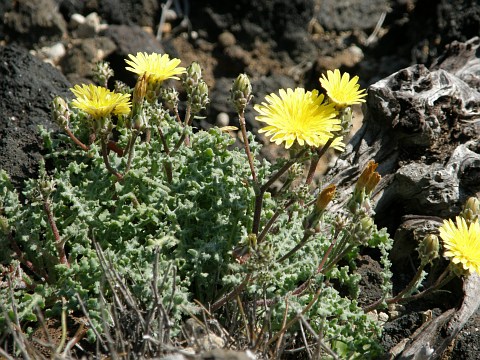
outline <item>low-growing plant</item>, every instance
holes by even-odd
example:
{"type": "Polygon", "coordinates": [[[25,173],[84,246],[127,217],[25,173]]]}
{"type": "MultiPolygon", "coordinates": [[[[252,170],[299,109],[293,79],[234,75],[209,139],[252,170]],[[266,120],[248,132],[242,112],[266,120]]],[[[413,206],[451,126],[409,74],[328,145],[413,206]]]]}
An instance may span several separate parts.
{"type": "MultiPolygon", "coordinates": [[[[199,63],[179,68],[180,60],[163,55],[139,53],[129,56],[127,69],[139,75],[134,90],[118,82],[115,91],[91,84],[73,87],[74,100],[69,103],[58,96],[52,103],[53,120],[64,130],[60,134],[41,130],[47,152],[37,179],[27,180],[21,194],[13,187],[6,172],[0,171],[0,260],[2,272],[0,295],[2,339],[17,339],[7,351],[29,357],[25,339],[42,323],[41,314],[48,318],[62,318],[62,330],[66,332],[66,315],[86,317],[89,326],[53,347],[52,353],[65,356],[83,336],[102,345],[96,351],[126,358],[155,356],[179,350],[186,318],[199,319],[206,326],[210,318],[234,338],[233,347],[253,350],[260,356],[276,358],[300,350],[318,358],[375,358],[382,350],[378,342],[382,325],[363,310],[358,303],[360,276],[356,273],[357,257],[364,248],[378,249],[383,270],[383,297],[368,310],[406,300],[420,287],[426,265],[438,255],[425,255],[419,273],[406,290],[393,298],[389,257],[392,241],[384,229],[376,229],[369,198],[381,178],[373,161],[362,171],[351,197],[342,210],[331,214],[329,204],[335,201],[336,184],[322,185],[316,195],[313,183],[318,162],[330,147],[341,151],[352,120],[351,105],[363,102],[366,95],[354,79],[336,70],[319,79],[328,96],[301,88],[283,90],[267,96],[264,102],[255,106],[258,121],[268,124],[260,131],[290,151],[290,156],[273,164],[259,156],[261,146],[247,130],[244,114],[253,94],[248,77],[242,73],[232,85],[231,101],[238,114],[243,148],[236,146],[232,127],[196,131],[191,125],[210,101],[199,63]],[[175,88],[164,86],[167,79],[181,80],[186,102],[183,118],[179,110],[179,95],[175,88]]],[[[107,64],[98,65],[96,77],[105,86],[112,73],[107,64]]],[[[433,254],[431,238],[419,251],[423,254],[433,254]]]]}

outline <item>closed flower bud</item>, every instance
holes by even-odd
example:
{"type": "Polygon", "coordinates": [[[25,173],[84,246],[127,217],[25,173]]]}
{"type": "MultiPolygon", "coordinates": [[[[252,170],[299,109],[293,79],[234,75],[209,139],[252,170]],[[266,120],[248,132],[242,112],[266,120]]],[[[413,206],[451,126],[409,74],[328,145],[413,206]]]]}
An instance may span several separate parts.
{"type": "MultiPolygon", "coordinates": [[[[142,105],[147,91],[148,77],[146,73],[145,73],[140,77],[139,77],[136,83],[135,87],[133,91],[132,101],[135,109],[139,109],[142,105]]],[[[136,112],[134,109],[134,113],[136,112]]]]}
{"type": "Polygon", "coordinates": [[[356,223],[353,227],[352,233],[352,237],[354,241],[361,244],[365,244],[370,238],[373,232],[374,223],[373,219],[369,216],[364,216],[366,217],[361,218],[359,222],[356,223]]]}
{"type": "Polygon", "coordinates": [[[315,210],[319,212],[323,212],[331,201],[335,195],[336,190],[336,186],[334,184],[330,184],[325,188],[322,191],[319,195],[315,203],[315,210]]]}
{"type": "Polygon", "coordinates": [[[249,79],[246,74],[240,74],[235,80],[230,91],[230,100],[233,104],[235,108],[238,113],[243,113],[247,105],[252,97],[252,87],[249,79]]]}
{"type": "Polygon", "coordinates": [[[439,257],[439,240],[437,236],[432,234],[427,234],[420,243],[417,248],[418,253],[422,263],[425,264],[430,263],[434,260],[439,257]]]}
{"type": "Polygon", "coordinates": [[[347,136],[350,132],[352,125],[352,112],[351,107],[345,107],[340,111],[339,116],[340,121],[341,119],[341,124],[342,130],[340,131],[340,135],[343,136],[347,136]]]}
{"type": "Polygon", "coordinates": [[[368,195],[372,193],[375,188],[378,184],[381,179],[381,177],[379,173],[377,172],[373,172],[365,186],[365,193],[368,195]]]}
{"type": "Polygon", "coordinates": [[[109,79],[114,75],[114,73],[108,62],[100,61],[101,62],[97,62],[93,71],[93,77],[95,81],[98,84],[106,87],[107,84],[109,79]]]}
{"type": "Polygon", "coordinates": [[[148,125],[147,119],[145,115],[144,111],[141,111],[133,117],[132,127],[134,130],[141,131],[145,130],[145,129],[148,125]]]}
{"type": "Polygon", "coordinates": [[[191,111],[194,115],[199,112],[206,107],[209,102],[208,93],[208,86],[202,79],[198,84],[192,91],[189,97],[189,101],[191,106],[191,111]]]}
{"type": "Polygon", "coordinates": [[[52,106],[52,118],[53,122],[57,124],[61,127],[64,128],[68,127],[70,113],[69,110],[68,105],[64,99],[59,96],[58,96],[53,99],[53,100],[51,104],[52,106]]]}
{"type": "Polygon", "coordinates": [[[175,88],[166,88],[161,91],[161,97],[163,100],[166,106],[171,109],[174,109],[178,107],[179,99],[179,95],[175,88]]]}
{"type": "Polygon", "coordinates": [[[202,71],[200,65],[196,62],[192,62],[192,64],[186,68],[186,72],[183,76],[182,79],[182,83],[187,93],[190,94],[193,90],[193,89],[197,87],[202,79],[202,71]]]}
{"type": "Polygon", "coordinates": [[[366,188],[366,186],[372,175],[375,171],[378,165],[375,161],[371,160],[371,162],[370,160],[360,176],[356,184],[355,190],[361,191],[361,190],[366,188]]]}
{"type": "Polygon", "coordinates": [[[148,102],[152,104],[156,102],[159,97],[160,97],[162,88],[162,82],[148,82],[146,90],[146,93],[145,97],[148,102]]]}
{"type": "Polygon", "coordinates": [[[472,223],[476,223],[479,219],[480,211],[480,202],[478,198],[474,197],[470,197],[465,204],[460,215],[460,216],[464,218],[468,226],[472,223]]]}

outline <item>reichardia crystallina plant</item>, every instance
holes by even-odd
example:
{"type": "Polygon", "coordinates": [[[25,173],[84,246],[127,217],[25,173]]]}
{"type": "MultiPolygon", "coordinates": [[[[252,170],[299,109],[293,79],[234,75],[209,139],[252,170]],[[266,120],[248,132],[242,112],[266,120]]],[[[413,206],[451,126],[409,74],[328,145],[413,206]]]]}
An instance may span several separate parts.
{"type": "MultiPolygon", "coordinates": [[[[139,53],[128,57],[126,69],[139,75],[133,90],[118,82],[114,91],[104,87],[112,73],[107,64],[98,65],[96,74],[102,85],[77,85],[72,88],[73,101],[56,97],[52,104],[53,119],[63,131],[56,133],[42,132],[47,152],[37,179],[28,179],[20,192],[13,187],[6,172],[0,171],[0,255],[1,277],[0,293],[2,337],[20,331],[28,337],[45,318],[85,317],[89,325],[75,336],[106,344],[120,344],[126,353],[152,357],[166,354],[185,337],[183,325],[189,317],[205,322],[214,321],[237,341],[232,346],[255,351],[259,356],[281,356],[281,352],[296,347],[301,336],[321,358],[374,358],[382,352],[378,341],[382,326],[358,304],[360,275],[356,273],[356,258],[364,248],[378,248],[383,269],[382,298],[367,310],[410,299],[420,286],[426,264],[436,259],[432,237],[418,251],[425,258],[417,277],[406,290],[392,298],[390,263],[388,257],[392,241],[384,229],[379,230],[374,223],[370,197],[381,178],[373,161],[363,170],[350,198],[342,210],[332,214],[328,207],[336,201],[336,184],[321,184],[316,192],[314,182],[318,162],[330,147],[342,152],[352,119],[351,106],[365,101],[366,91],[359,88],[358,79],[335,69],[320,79],[325,95],[318,90],[281,89],[256,105],[257,120],[266,126],[260,129],[272,142],[289,150],[289,157],[271,163],[259,156],[261,146],[246,128],[245,111],[253,96],[249,78],[243,73],[233,83],[230,100],[238,115],[240,130],[231,126],[200,131],[191,126],[209,104],[208,85],[203,81],[200,63],[180,68],[180,61],[166,55],[139,53]],[[127,326],[114,325],[135,318],[135,336],[111,338],[108,333],[128,332],[127,326]],[[174,87],[179,79],[186,105],[179,110],[179,91],[174,87]],[[235,139],[237,134],[243,144],[239,147],[235,139]]],[[[450,256],[474,270],[479,265],[457,254],[461,236],[454,232],[452,223],[439,233],[448,243],[450,256]]],[[[72,342],[65,339],[52,351],[57,355],[71,350],[72,342]]],[[[440,287],[452,276],[448,273],[435,286],[440,287]]],[[[114,350],[105,345],[104,354],[114,350]]],[[[12,351],[22,352],[21,345],[12,351]]]]}

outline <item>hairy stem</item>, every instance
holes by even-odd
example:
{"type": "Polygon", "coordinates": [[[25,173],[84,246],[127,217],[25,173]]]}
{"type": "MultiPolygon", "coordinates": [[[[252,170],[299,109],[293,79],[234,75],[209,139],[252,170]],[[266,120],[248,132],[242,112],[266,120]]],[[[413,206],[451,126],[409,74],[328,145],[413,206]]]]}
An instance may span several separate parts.
{"type": "Polygon", "coordinates": [[[238,114],[239,116],[239,121],[241,129],[244,145],[250,167],[251,172],[252,174],[252,178],[254,182],[257,182],[257,179],[253,161],[253,156],[250,150],[246,129],[246,124],[244,115],[243,111],[238,114]]]}
{"type": "Polygon", "coordinates": [[[67,134],[75,144],[77,144],[81,149],[85,151],[89,151],[89,147],[79,140],[72,132],[68,127],[65,127],[64,129],[67,134]]]}
{"type": "Polygon", "coordinates": [[[256,195],[255,199],[254,218],[253,216],[252,234],[258,235],[259,230],[260,222],[261,211],[263,206],[263,198],[265,193],[274,182],[278,179],[294,164],[306,153],[306,149],[302,149],[297,155],[288,161],[274,174],[271,177],[268,181],[259,188],[256,185],[255,191],[256,195]]]}
{"type": "Polygon", "coordinates": [[[64,243],[61,238],[55,221],[53,213],[51,209],[50,202],[48,198],[44,198],[43,203],[43,208],[47,216],[47,219],[54,236],[54,240],[59,259],[59,263],[70,267],[66,255],[64,247],[64,243]]]}
{"type": "Polygon", "coordinates": [[[125,175],[130,170],[132,161],[133,159],[135,147],[135,144],[138,134],[137,132],[133,132],[130,139],[129,143],[128,156],[125,172],[125,175]]]}
{"type": "Polygon", "coordinates": [[[311,162],[307,177],[305,183],[305,184],[310,185],[313,180],[316,170],[318,163],[321,158],[326,152],[334,141],[335,137],[331,137],[323,147],[316,150],[316,153],[312,159],[311,162]]]}
{"type": "Polygon", "coordinates": [[[123,176],[113,168],[110,164],[108,157],[108,150],[107,145],[105,141],[102,141],[101,143],[102,151],[102,155],[105,165],[107,169],[111,174],[115,175],[118,180],[122,180],[123,178],[123,176]]]}

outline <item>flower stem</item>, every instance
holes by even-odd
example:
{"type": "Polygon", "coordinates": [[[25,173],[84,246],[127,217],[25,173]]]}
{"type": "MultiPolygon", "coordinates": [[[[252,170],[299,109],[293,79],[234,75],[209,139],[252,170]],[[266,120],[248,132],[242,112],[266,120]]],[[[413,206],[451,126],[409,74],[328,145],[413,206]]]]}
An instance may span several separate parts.
{"type": "Polygon", "coordinates": [[[47,219],[54,236],[54,240],[59,259],[59,263],[70,267],[69,263],[67,259],[64,247],[64,243],[61,238],[58,230],[50,204],[49,199],[45,197],[43,200],[43,208],[47,216],[47,219]]]}
{"type": "MultiPolygon", "coordinates": [[[[157,128],[164,150],[168,157],[170,157],[170,151],[166,140],[162,130],[160,126],[157,127],[157,128]]],[[[164,168],[167,178],[167,180],[170,184],[172,182],[173,178],[171,163],[164,161],[164,168]]]]}
{"type": "MultiPolygon", "coordinates": [[[[421,264],[414,277],[406,287],[406,288],[394,297],[385,300],[385,303],[389,304],[400,303],[404,303],[419,299],[420,298],[427,295],[436,290],[441,288],[454,278],[456,275],[447,267],[434,284],[423,291],[411,296],[405,297],[403,296],[413,287],[420,277],[423,270],[426,264],[421,264]]],[[[374,310],[380,306],[385,299],[381,298],[380,299],[369,305],[363,309],[365,313],[367,313],[374,310]]]]}
{"type": "Polygon", "coordinates": [[[177,142],[172,151],[172,153],[175,153],[179,149],[183,142],[187,147],[190,143],[190,141],[186,134],[187,128],[187,127],[191,125],[191,118],[190,120],[191,114],[191,106],[187,104],[186,112],[185,116],[184,127],[182,134],[180,138],[177,142]]]}
{"type": "Polygon", "coordinates": [[[241,129],[244,145],[247,156],[249,163],[252,175],[253,182],[257,182],[257,179],[253,161],[253,156],[251,153],[247,135],[246,128],[246,124],[243,110],[242,112],[239,112],[239,121],[241,129]]]}
{"type": "Polygon", "coordinates": [[[123,176],[113,168],[110,164],[108,157],[108,150],[107,145],[105,141],[103,141],[101,142],[102,152],[102,156],[106,167],[109,172],[117,177],[118,180],[122,180],[123,178],[123,176]]]}
{"type": "Polygon", "coordinates": [[[130,169],[134,154],[135,144],[138,134],[137,132],[133,132],[130,139],[129,144],[128,153],[128,157],[125,171],[125,175],[130,169]]]}
{"type": "Polygon", "coordinates": [[[81,149],[85,151],[89,151],[89,147],[79,140],[72,132],[68,127],[64,127],[64,129],[67,134],[75,144],[77,144],[81,149]]]}
{"type": "Polygon", "coordinates": [[[316,153],[312,159],[311,162],[307,177],[305,183],[307,185],[311,184],[313,180],[316,170],[318,163],[321,158],[326,152],[334,141],[335,137],[331,137],[325,144],[322,148],[318,148],[316,149],[316,153]]]}
{"type": "Polygon", "coordinates": [[[263,197],[265,193],[274,182],[278,179],[295,163],[306,153],[306,149],[302,149],[297,155],[288,161],[274,174],[271,177],[266,183],[259,187],[256,184],[255,189],[255,195],[256,193],[255,202],[254,215],[252,229],[252,234],[258,235],[259,230],[260,222],[261,211],[263,206],[263,197]]]}
{"type": "Polygon", "coordinates": [[[294,247],[286,254],[276,261],[279,263],[284,261],[294,254],[296,252],[299,250],[306,244],[313,233],[312,233],[311,229],[306,229],[304,233],[303,239],[294,247]]]}
{"type": "Polygon", "coordinates": [[[257,239],[257,244],[260,244],[261,242],[265,237],[270,229],[281,214],[282,212],[286,210],[294,203],[294,202],[293,198],[285,204],[284,209],[280,209],[276,211],[272,217],[270,218],[265,226],[258,236],[257,239]]]}

